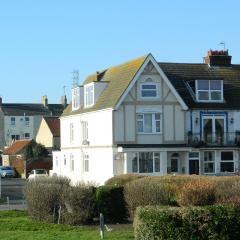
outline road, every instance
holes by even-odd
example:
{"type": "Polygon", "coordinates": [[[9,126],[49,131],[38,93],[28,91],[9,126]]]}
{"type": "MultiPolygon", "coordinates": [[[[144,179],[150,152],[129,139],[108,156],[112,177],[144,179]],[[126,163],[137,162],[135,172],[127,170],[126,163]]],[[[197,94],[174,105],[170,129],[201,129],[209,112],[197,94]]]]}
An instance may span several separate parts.
{"type": "Polygon", "coordinates": [[[26,180],[25,179],[15,178],[5,178],[7,179],[2,178],[0,181],[1,185],[1,192],[2,198],[10,197],[8,198],[11,200],[16,200],[23,199],[24,197],[24,193],[23,193],[26,180]]]}

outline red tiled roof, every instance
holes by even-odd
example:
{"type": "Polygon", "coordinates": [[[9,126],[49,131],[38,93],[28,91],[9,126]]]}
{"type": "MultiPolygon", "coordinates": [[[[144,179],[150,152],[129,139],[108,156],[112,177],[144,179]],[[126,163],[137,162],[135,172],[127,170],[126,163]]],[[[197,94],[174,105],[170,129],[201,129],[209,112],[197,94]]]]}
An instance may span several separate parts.
{"type": "Polygon", "coordinates": [[[32,140],[18,140],[14,142],[11,146],[4,150],[3,154],[6,155],[15,155],[20,153],[26,146],[32,142],[32,140]]]}
{"type": "Polygon", "coordinates": [[[50,130],[53,135],[53,137],[60,137],[60,119],[57,117],[44,117],[45,120],[50,130]]]}

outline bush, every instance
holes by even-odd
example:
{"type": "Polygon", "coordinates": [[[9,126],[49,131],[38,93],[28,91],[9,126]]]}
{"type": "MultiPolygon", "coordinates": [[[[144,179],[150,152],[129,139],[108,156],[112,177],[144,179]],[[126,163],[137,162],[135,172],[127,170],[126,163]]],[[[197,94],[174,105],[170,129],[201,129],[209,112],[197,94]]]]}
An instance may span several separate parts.
{"type": "Polygon", "coordinates": [[[133,217],[135,211],[138,206],[157,205],[175,205],[175,193],[174,195],[175,190],[172,185],[166,182],[160,181],[159,183],[158,178],[146,177],[141,179],[130,182],[125,186],[124,191],[124,195],[130,217],[133,217]]]}
{"type": "Polygon", "coordinates": [[[183,185],[178,194],[178,203],[183,206],[198,206],[211,205],[215,203],[215,196],[216,182],[212,180],[207,179],[203,180],[204,179],[197,179],[199,180],[194,180],[183,185]]]}
{"type": "Polygon", "coordinates": [[[225,179],[219,182],[215,192],[216,201],[218,204],[222,204],[227,205],[238,208],[240,208],[240,182],[236,179],[232,178],[231,180],[229,179],[225,179]]]}
{"type": "Polygon", "coordinates": [[[63,199],[65,211],[63,213],[63,222],[67,224],[73,225],[84,224],[91,222],[92,222],[95,212],[96,207],[95,194],[95,189],[94,187],[83,184],[79,184],[73,187],[68,187],[64,189],[63,195],[63,199]]]}
{"type": "Polygon", "coordinates": [[[115,176],[109,179],[105,182],[105,185],[109,185],[113,186],[111,185],[120,186],[125,186],[127,183],[132,181],[138,179],[145,177],[146,176],[135,174],[123,174],[121,175],[115,176]]]}
{"type": "Polygon", "coordinates": [[[98,210],[99,213],[103,213],[105,221],[107,222],[111,222],[118,223],[126,221],[127,215],[126,207],[124,199],[123,188],[124,187],[114,186],[101,186],[97,188],[96,193],[96,198],[98,210]]]}
{"type": "Polygon", "coordinates": [[[29,215],[35,219],[50,222],[55,222],[55,213],[59,210],[59,206],[63,205],[62,202],[62,192],[64,187],[69,185],[69,179],[63,178],[47,178],[45,179],[41,179],[33,181],[27,181],[25,188],[25,196],[27,204],[28,210],[29,215]]]}
{"type": "Polygon", "coordinates": [[[240,212],[231,207],[215,206],[210,206],[206,207],[176,208],[145,207],[138,208],[135,216],[134,223],[135,239],[138,240],[152,239],[167,240],[183,239],[194,240],[202,240],[209,239],[216,240],[239,239],[240,233],[240,212]]]}

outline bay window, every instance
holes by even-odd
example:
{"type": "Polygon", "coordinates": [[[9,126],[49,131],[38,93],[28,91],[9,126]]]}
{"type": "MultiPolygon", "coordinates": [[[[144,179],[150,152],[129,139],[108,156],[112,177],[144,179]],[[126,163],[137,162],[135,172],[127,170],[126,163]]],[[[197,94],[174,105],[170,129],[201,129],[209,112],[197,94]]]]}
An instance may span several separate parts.
{"type": "Polygon", "coordinates": [[[160,133],[161,131],[160,124],[161,120],[161,116],[160,113],[141,113],[137,114],[137,132],[140,133],[160,133]]]}
{"type": "Polygon", "coordinates": [[[206,151],[202,154],[204,154],[204,173],[215,173],[215,152],[213,151],[206,151]]]}
{"type": "Polygon", "coordinates": [[[134,156],[132,160],[132,172],[137,173],[153,173],[160,172],[160,153],[158,152],[141,152],[137,153],[134,153],[134,156]]]}

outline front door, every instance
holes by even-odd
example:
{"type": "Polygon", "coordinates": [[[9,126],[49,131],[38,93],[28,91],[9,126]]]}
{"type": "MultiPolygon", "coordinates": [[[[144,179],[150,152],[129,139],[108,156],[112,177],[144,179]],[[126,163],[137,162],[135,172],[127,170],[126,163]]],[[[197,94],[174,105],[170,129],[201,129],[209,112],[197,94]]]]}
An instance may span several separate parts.
{"type": "Polygon", "coordinates": [[[199,175],[199,160],[189,160],[189,174],[195,174],[199,175]]]}

